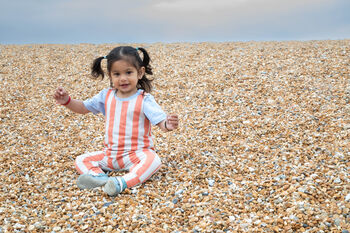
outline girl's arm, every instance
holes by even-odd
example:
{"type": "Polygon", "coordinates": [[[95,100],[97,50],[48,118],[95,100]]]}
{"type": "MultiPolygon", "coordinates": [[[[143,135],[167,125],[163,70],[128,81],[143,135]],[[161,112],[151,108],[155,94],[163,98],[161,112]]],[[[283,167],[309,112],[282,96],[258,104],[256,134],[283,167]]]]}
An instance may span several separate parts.
{"type": "Polygon", "coordinates": [[[53,96],[56,101],[57,104],[63,105],[72,111],[77,113],[84,114],[91,112],[84,106],[83,101],[79,100],[71,99],[68,93],[62,87],[58,87],[60,88],[57,88],[53,96]]]}
{"type": "Polygon", "coordinates": [[[171,131],[177,129],[178,127],[178,116],[175,114],[169,114],[166,119],[157,124],[158,127],[165,132],[171,131]]]}

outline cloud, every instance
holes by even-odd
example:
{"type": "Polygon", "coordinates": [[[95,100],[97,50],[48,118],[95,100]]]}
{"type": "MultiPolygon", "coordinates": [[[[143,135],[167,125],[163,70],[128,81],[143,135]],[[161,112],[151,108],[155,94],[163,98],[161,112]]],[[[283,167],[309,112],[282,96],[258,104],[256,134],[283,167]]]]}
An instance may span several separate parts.
{"type": "Polygon", "coordinates": [[[324,24],[326,20],[336,23],[331,14],[327,14],[327,10],[345,1],[343,0],[295,0],[291,1],[287,0],[220,0],[211,1],[191,0],[170,0],[168,1],[152,1],[143,14],[144,18],[154,22],[161,22],[164,33],[170,38],[175,37],[192,38],[196,37],[211,40],[220,40],[219,38],[225,38],[221,40],[248,39],[247,38],[264,40],[274,38],[287,38],[288,36],[294,39],[302,37],[302,34],[307,34],[316,30],[334,30],[324,24]]]}
{"type": "Polygon", "coordinates": [[[242,23],[238,20],[242,19],[250,21],[253,20],[258,20],[262,17],[267,18],[273,18],[282,15],[286,13],[297,12],[300,10],[311,9],[328,6],[334,2],[331,0],[310,0],[306,1],[302,0],[295,0],[291,1],[287,0],[218,0],[212,1],[190,0],[174,0],[170,1],[153,2],[148,11],[152,13],[147,16],[156,19],[162,19],[171,23],[190,24],[193,19],[201,21],[204,23],[209,23],[214,20],[217,23],[224,22],[228,20],[234,23],[242,23]]]}
{"type": "Polygon", "coordinates": [[[201,12],[210,12],[216,9],[225,8],[231,8],[247,2],[249,0],[225,0],[213,1],[193,0],[176,0],[172,1],[164,1],[154,4],[154,8],[161,11],[174,12],[194,12],[192,11],[201,12]]]}
{"type": "Polygon", "coordinates": [[[62,0],[58,1],[48,0],[18,0],[14,1],[0,0],[1,5],[0,24],[0,43],[76,43],[80,42],[95,43],[118,42],[145,42],[212,41],[263,40],[297,39],[309,38],[313,39],[332,38],[350,38],[350,16],[347,11],[350,6],[350,0],[208,0],[150,0],[132,1],[110,0],[62,0]]]}
{"type": "Polygon", "coordinates": [[[105,0],[101,1],[91,0],[77,0],[73,1],[65,0],[56,1],[46,0],[17,0],[3,2],[0,17],[0,43],[70,43],[87,42],[92,43],[111,42],[115,41],[124,42],[129,41],[136,38],[136,29],[135,25],[143,21],[136,14],[131,14],[143,5],[134,1],[129,2],[117,0],[105,0]]]}

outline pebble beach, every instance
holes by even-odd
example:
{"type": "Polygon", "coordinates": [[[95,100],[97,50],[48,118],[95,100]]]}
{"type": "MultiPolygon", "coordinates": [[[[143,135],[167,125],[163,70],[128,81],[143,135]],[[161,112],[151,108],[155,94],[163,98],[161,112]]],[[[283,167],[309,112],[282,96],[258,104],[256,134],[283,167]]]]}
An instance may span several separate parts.
{"type": "Polygon", "coordinates": [[[156,127],[152,129],[157,153],[163,164],[160,170],[142,185],[127,190],[115,197],[110,197],[99,188],[91,190],[79,190],[75,183],[78,176],[73,162],[78,155],[103,149],[104,129],[104,115],[78,115],[56,104],[52,96],[56,87],[63,86],[72,98],[86,100],[110,85],[108,79],[96,80],[91,78],[90,67],[94,58],[107,55],[110,50],[122,44],[92,44],[56,45],[50,44],[0,45],[0,139],[0,232],[257,232],[350,232],[350,40],[325,40],[320,41],[294,41],[203,43],[176,43],[130,44],[136,47],[144,47],[149,52],[154,75],[152,95],[166,112],[179,114],[180,128],[166,134],[156,127]]]}

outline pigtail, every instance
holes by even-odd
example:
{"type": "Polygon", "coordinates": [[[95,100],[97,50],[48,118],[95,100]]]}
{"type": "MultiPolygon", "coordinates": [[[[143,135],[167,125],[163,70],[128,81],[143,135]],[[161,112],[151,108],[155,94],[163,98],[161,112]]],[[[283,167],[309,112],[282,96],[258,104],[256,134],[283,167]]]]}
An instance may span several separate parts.
{"type": "Polygon", "coordinates": [[[144,90],[145,92],[150,93],[152,90],[152,86],[151,82],[154,80],[148,79],[145,75],[140,79],[138,81],[137,88],[140,89],[144,90]]]}
{"type": "Polygon", "coordinates": [[[143,48],[138,48],[138,50],[140,50],[143,54],[143,65],[145,68],[145,73],[148,74],[152,75],[153,74],[152,69],[149,63],[150,63],[150,58],[147,51],[143,48]]]}
{"type": "Polygon", "coordinates": [[[94,78],[98,78],[101,74],[103,80],[104,76],[104,72],[101,66],[101,64],[102,60],[106,57],[98,57],[100,58],[96,58],[93,62],[91,68],[91,74],[94,78]]]}
{"type": "MultiPolygon", "coordinates": [[[[143,53],[143,61],[141,58],[142,63],[142,67],[143,65],[145,68],[145,74],[153,75],[152,69],[149,63],[150,63],[150,58],[147,51],[143,48],[140,48],[140,47],[136,49],[139,50],[143,53]]],[[[144,76],[139,80],[138,81],[138,87],[139,89],[143,89],[145,92],[150,93],[152,90],[152,85],[151,83],[153,80],[146,77],[146,75],[142,75],[144,76]]]]}

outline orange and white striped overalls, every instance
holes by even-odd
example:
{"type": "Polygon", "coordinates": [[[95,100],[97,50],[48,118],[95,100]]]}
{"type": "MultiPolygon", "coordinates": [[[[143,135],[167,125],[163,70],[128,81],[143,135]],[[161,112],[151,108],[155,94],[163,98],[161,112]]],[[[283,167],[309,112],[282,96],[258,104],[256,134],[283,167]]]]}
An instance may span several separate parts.
{"type": "Polygon", "coordinates": [[[160,158],[155,152],[151,132],[151,124],[143,112],[143,101],[146,94],[140,94],[133,98],[125,101],[117,99],[115,90],[111,89],[107,93],[105,103],[105,150],[101,151],[84,154],[77,157],[75,163],[76,168],[80,174],[86,174],[97,175],[106,171],[112,171],[127,170],[128,172],[123,177],[126,182],[128,188],[144,182],[160,168],[161,164],[160,158]]]}

